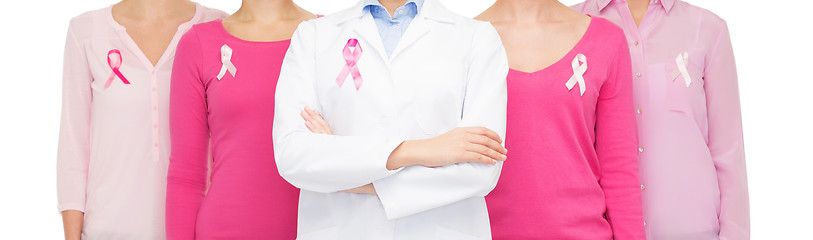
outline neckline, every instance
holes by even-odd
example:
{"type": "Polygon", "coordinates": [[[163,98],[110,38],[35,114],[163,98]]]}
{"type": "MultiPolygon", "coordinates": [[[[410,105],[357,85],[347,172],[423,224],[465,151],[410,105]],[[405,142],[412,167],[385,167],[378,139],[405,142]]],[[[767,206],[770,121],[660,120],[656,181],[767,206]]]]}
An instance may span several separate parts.
{"type": "Polygon", "coordinates": [[[235,41],[246,44],[252,44],[256,45],[261,44],[271,44],[286,43],[290,42],[291,38],[287,39],[274,41],[252,41],[243,39],[233,35],[233,34],[229,33],[228,31],[223,24],[222,19],[218,19],[214,21],[216,22],[217,28],[220,31],[230,39],[234,41],[235,41]]]}
{"type": "Polygon", "coordinates": [[[535,75],[541,72],[547,71],[548,69],[552,69],[559,65],[564,63],[568,63],[571,61],[566,61],[564,60],[569,59],[576,54],[576,50],[581,48],[588,36],[592,33],[596,21],[595,17],[589,14],[585,14],[590,17],[590,21],[586,30],[581,37],[573,47],[563,56],[558,60],[552,64],[538,70],[532,72],[528,72],[514,69],[515,68],[509,68],[509,73],[513,72],[514,73],[526,75],[535,75]]]}
{"type": "Polygon", "coordinates": [[[110,6],[106,9],[105,14],[109,23],[120,36],[120,39],[132,50],[137,53],[137,58],[141,59],[141,62],[151,70],[154,71],[170,58],[171,53],[173,52],[183,32],[193,24],[199,21],[202,16],[203,8],[199,3],[195,3],[195,12],[191,19],[179,25],[169,44],[154,65],[125,29],[127,28],[116,21],[112,13],[113,5],[110,6]]]}

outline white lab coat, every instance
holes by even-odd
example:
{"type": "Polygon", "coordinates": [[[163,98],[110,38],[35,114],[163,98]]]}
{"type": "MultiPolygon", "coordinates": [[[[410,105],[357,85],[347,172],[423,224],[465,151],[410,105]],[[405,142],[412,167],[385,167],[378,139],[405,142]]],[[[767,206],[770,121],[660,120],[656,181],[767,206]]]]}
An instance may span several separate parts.
{"type": "Polygon", "coordinates": [[[275,118],[273,131],[276,162],[282,177],[301,190],[298,225],[298,239],[368,239],[377,240],[396,239],[490,239],[490,227],[484,198],[496,185],[502,164],[492,165],[465,163],[435,168],[412,166],[393,171],[385,169],[388,156],[404,140],[432,138],[457,127],[472,126],[488,127],[504,138],[506,119],[506,77],[508,70],[507,57],[498,34],[489,23],[477,21],[449,12],[436,0],[426,0],[423,7],[410,25],[390,58],[386,54],[379,32],[371,15],[363,10],[362,2],[351,8],[329,16],[304,22],[296,30],[283,64],[276,92],[275,118]],[[358,91],[350,75],[340,87],[336,79],[345,64],[342,51],[349,38],[358,39],[363,52],[357,65],[364,81],[358,91]],[[320,112],[329,123],[335,135],[312,134],[306,127],[299,113],[306,105],[320,112]],[[374,184],[379,196],[339,192],[368,184],[374,184]]]}

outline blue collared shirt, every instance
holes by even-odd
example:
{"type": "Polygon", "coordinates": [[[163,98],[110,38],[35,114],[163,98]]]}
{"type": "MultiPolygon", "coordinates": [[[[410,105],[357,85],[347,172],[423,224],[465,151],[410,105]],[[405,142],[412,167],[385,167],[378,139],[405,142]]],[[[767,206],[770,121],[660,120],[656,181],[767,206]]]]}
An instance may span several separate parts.
{"type": "Polygon", "coordinates": [[[424,2],[424,0],[410,0],[404,5],[396,9],[394,13],[394,17],[390,17],[389,13],[384,6],[380,4],[378,0],[364,0],[364,10],[369,11],[375,21],[388,56],[391,55],[409,25],[418,13],[424,2]]]}

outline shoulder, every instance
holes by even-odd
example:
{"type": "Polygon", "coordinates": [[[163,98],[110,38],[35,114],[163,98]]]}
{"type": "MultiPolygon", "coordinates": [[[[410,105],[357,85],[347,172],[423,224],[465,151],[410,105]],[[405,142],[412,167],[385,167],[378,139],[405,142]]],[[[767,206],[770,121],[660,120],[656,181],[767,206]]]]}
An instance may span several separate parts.
{"type": "Polygon", "coordinates": [[[626,37],[622,28],[604,18],[595,16],[591,16],[592,20],[591,21],[589,29],[592,33],[591,35],[593,39],[597,41],[601,41],[608,44],[626,44],[626,37]]]}
{"type": "Polygon", "coordinates": [[[684,1],[676,1],[675,5],[670,14],[676,14],[692,16],[699,17],[701,20],[704,26],[709,27],[720,29],[726,27],[727,24],[725,20],[716,14],[704,8],[696,6],[684,1]]]}
{"type": "Polygon", "coordinates": [[[221,23],[221,19],[217,19],[208,22],[200,23],[194,25],[184,34],[179,43],[179,48],[192,45],[198,46],[202,45],[203,39],[206,37],[212,38],[212,37],[216,38],[219,33],[218,28],[222,27],[221,23]]]}
{"type": "Polygon", "coordinates": [[[111,6],[86,12],[72,18],[69,23],[69,33],[79,40],[84,40],[96,36],[105,35],[100,33],[101,31],[112,28],[111,27],[112,16],[109,16],[111,6]]]}
{"type": "Polygon", "coordinates": [[[570,6],[570,8],[579,12],[583,13],[596,14],[598,11],[598,7],[594,0],[586,0],[586,1],[570,6]]]}
{"type": "Polygon", "coordinates": [[[215,42],[219,39],[226,38],[228,33],[223,29],[222,19],[216,19],[210,21],[196,24],[191,27],[184,35],[181,41],[184,42],[185,39],[196,39],[196,41],[207,42],[215,42]]]}

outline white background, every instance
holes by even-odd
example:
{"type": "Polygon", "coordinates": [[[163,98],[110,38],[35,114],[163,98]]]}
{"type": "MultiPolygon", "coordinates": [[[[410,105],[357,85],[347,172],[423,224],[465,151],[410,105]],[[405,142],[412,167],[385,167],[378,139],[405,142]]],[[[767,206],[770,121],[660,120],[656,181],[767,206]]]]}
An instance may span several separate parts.
{"type": "MultiPolygon", "coordinates": [[[[813,148],[813,90],[813,60],[813,21],[809,17],[812,2],[804,0],[789,2],[746,0],[687,0],[692,3],[713,11],[728,21],[739,68],[752,213],[752,237],[758,240],[813,239],[813,158],[810,153],[813,148]]],[[[1,5],[0,24],[0,239],[61,239],[61,217],[56,213],[55,161],[60,111],[62,53],[69,19],[83,12],[114,4],[116,0],[4,0],[1,5]]],[[[329,14],[353,5],[358,0],[295,0],[299,5],[315,13],[329,14]]],[[[441,0],[449,9],[467,16],[474,16],[492,4],[494,0],[441,0]]],[[[239,8],[239,0],[198,0],[202,4],[232,13],[239,8]]],[[[562,1],[568,5],[576,4],[578,0],[562,1]]]]}

